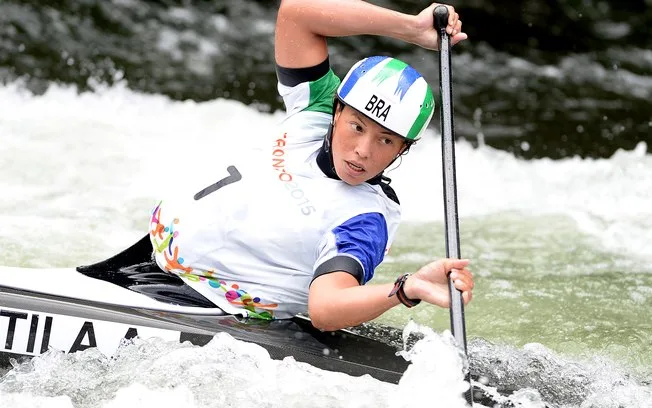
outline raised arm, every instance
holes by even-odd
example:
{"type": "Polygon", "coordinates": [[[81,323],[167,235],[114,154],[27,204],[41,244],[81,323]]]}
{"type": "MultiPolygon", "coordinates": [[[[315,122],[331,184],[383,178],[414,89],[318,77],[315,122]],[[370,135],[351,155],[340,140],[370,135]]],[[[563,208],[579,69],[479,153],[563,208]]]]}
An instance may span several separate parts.
{"type": "MultiPolygon", "coordinates": [[[[277,16],[275,39],[275,58],[278,65],[289,68],[300,68],[314,66],[325,60],[328,54],[326,38],[359,35],[375,35],[391,37],[415,44],[430,49],[438,49],[438,36],[433,27],[433,10],[438,4],[434,3],[415,16],[402,13],[384,8],[359,0],[283,0],[277,16]]],[[[454,44],[467,38],[466,34],[461,32],[461,23],[453,8],[449,7],[449,25],[447,30],[452,36],[452,43],[454,44]]]]}

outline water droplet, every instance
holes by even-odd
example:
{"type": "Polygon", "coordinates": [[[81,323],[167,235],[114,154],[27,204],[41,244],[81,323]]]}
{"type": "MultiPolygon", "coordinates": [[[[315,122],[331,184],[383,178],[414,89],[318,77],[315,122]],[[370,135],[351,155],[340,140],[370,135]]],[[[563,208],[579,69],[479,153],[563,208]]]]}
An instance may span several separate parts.
{"type": "Polygon", "coordinates": [[[576,128],[577,132],[579,133],[583,133],[584,131],[584,129],[582,125],[578,125],[576,128]]]}
{"type": "Polygon", "coordinates": [[[528,142],[525,141],[521,143],[521,149],[524,151],[529,151],[530,147],[530,146],[528,142]]]}

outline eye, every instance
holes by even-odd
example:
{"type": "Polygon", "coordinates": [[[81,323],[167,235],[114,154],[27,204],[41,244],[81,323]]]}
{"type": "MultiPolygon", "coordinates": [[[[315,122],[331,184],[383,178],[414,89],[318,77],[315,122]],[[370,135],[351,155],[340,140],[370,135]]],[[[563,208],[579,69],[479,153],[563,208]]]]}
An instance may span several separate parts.
{"type": "Polygon", "coordinates": [[[364,131],[364,129],[359,123],[355,122],[350,122],[351,127],[355,132],[360,133],[364,131]]]}
{"type": "Polygon", "coordinates": [[[381,140],[382,144],[386,145],[390,145],[394,144],[394,142],[391,138],[387,137],[382,137],[381,140]]]}

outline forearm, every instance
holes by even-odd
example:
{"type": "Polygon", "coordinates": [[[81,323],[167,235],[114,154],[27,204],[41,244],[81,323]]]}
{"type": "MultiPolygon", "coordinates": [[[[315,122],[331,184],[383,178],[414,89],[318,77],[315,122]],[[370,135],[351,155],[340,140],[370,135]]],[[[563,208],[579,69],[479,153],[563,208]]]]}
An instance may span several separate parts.
{"type": "Polygon", "coordinates": [[[409,41],[417,30],[412,16],[387,9],[361,1],[353,0],[283,0],[278,13],[275,36],[275,59],[279,65],[290,68],[311,67],[321,62],[329,55],[325,38],[366,34],[392,37],[409,41]]]}
{"type": "Polygon", "coordinates": [[[387,297],[394,286],[393,284],[383,284],[381,285],[355,286],[328,290],[310,291],[309,312],[314,325],[323,330],[331,331],[358,325],[376,318],[391,308],[399,304],[397,296],[387,297]]]}
{"type": "MultiPolygon", "coordinates": [[[[433,3],[416,15],[410,15],[378,6],[359,0],[283,0],[278,13],[275,34],[275,54],[276,62],[283,67],[292,68],[312,67],[324,61],[328,54],[326,38],[331,37],[370,35],[389,37],[415,44],[424,48],[435,50],[439,48],[437,32],[434,27],[433,12],[438,3],[433,3]]],[[[447,29],[453,45],[467,38],[466,34],[461,31],[461,22],[453,7],[449,7],[449,19],[447,29]]]]}
{"type": "Polygon", "coordinates": [[[413,16],[384,8],[360,0],[283,0],[279,13],[286,18],[291,18],[298,24],[303,25],[314,34],[326,37],[333,37],[359,35],[367,34],[387,36],[407,40],[414,31],[413,22],[413,16]]]}

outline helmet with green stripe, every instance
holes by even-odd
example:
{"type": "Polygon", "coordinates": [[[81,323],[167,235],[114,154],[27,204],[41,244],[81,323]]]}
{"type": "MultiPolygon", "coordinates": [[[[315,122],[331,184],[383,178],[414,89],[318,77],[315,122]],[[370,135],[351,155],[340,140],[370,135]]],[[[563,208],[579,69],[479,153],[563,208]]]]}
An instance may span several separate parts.
{"type": "Polygon", "coordinates": [[[419,72],[407,64],[397,59],[384,56],[373,56],[364,59],[355,64],[349,71],[337,90],[337,97],[343,103],[357,110],[380,125],[410,141],[419,139],[427,127],[433,115],[434,109],[434,101],[431,88],[419,72]]]}

